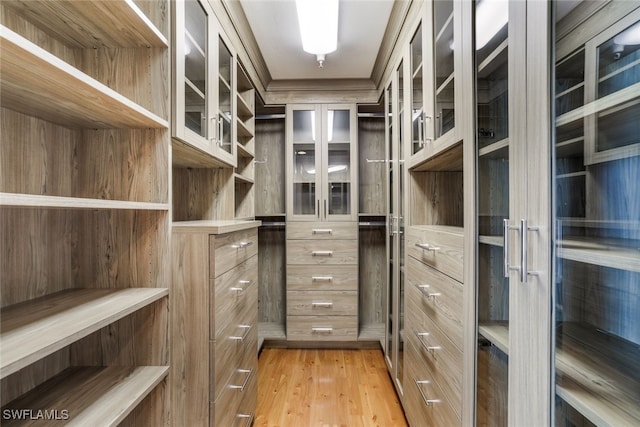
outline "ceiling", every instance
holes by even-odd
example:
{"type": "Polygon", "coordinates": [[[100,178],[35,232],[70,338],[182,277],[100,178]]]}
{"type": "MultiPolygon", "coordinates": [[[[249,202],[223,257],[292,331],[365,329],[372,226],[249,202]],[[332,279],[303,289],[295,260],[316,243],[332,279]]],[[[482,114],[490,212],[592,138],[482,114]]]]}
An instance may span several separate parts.
{"type": "Polygon", "coordinates": [[[295,0],[239,0],[270,74],[272,80],[331,79],[370,79],[371,75],[393,6],[394,0],[339,0],[338,50],[327,55],[323,68],[319,68],[314,55],[303,52],[299,30],[295,0]]]}

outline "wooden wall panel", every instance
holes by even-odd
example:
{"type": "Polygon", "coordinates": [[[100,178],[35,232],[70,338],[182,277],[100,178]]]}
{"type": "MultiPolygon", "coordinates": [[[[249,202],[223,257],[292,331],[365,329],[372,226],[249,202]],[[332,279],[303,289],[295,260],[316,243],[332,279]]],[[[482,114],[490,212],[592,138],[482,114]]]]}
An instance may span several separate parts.
{"type": "Polygon", "coordinates": [[[386,195],[385,191],[386,177],[385,148],[385,126],[384,117],[380,118],[358,118],[358,125],[359,169],[359,212],[365,214],[385,214],[386,206],[386,195]]]}
{"type": "Polygon", "coordinates": [[[258,216],[285,214],[285,122],[283,118],[273,120],[256,120],[255,125],[256,136],[255,141],[255,154],[256,158],[255,175],[256,188],[255,213],[258,216]]]}
{"type": "Polygon", "coordinates": [[[508,373],[507,356],[495,347],[490,346],[481,348],[478,352],[477,371],[477,381],[478,385],[477,394],[477,406],[476,410],[477,422],[477,427],[499,427],[508,425],[507,416],[508,386],[508,373]]]}
{"type": "Polygon", "coordinates": [[[229,219],[234,218],[234,184],[232,168],[207,169],[173,168],[173,221],[208,220],[229,219]]]}
{"type": "Polygon", "coordinates": [[[379,325],[385,323],[385,311],[387,276],[386,231],[385,226],[360,228],[359,233],[359,325],[379,325]]]}
{"type": "Polygon", "coordinates": [[[478,276],[477,315],[479,322],[500,321],[504,321],[509,319],[509,291],[508,280],[502,276],[503,266],[503,251],[502,247],[483,244],[480,243],[478,253],[478,276]]]}
{"type": "Polygon", "coordinates": [[[259,310],[258,317],[258,322],[285,324],[286,314],[286,243],[284,227],[259,227],[258,232],[259,249],[258,254],[258,270],[260,274],[259,280],[258,305],[259,310]]]}
{"type": "Polygon", "coordinates": [[[463,172],[449,172],[445,171],[433,172],[414,172],[410,174],[410,190],[411,224],[416,225],[426,224],[435,225],[463,226],[463,172]]]}

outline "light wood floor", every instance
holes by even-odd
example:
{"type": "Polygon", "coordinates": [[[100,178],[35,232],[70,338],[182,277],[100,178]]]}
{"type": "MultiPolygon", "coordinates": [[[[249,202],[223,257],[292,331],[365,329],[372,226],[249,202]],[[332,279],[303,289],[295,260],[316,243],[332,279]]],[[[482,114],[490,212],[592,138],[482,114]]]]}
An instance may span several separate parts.
{"type": "Polygon", "coordinates": [[[392,385],[381,350],[276,349],[264,349],[259,357],[258,382],[258,402],[254,426],[285,427],[306,427],[327,426],[364,427],[375,426],[386,427],[407,426],[403,411],[392,385]]]}

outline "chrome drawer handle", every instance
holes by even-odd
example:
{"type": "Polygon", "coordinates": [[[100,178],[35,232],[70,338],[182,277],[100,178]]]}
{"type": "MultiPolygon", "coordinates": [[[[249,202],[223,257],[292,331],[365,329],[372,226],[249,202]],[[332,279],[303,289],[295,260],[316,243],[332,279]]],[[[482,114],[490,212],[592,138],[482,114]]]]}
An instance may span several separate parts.
{"type": "Polygon", "coordinates": [[[427,351],[432,352],[435,354],[435,350],[440,350],[442,346],[430,346],[425,342],[426,341],[422,338],[430,335],[430,333],[426,332],[415,332],[415,333],[419,340],[422,345],[427,351]]]}
{"type": "Polygon", "coordinates": [[[334,279],[333,278],[332,276],[313,276],[312,279],[312,281],[321,281],[330,282],[334,279]]]}
{"type": "Polygon", "coordinates": [[[333,330],[333,328],[331,327],[312,327],[312,332],[315,333],[331,333],[333,330]]]}
{"type": "Polygon", "coordinates": [[[242,286],[231,287],[230,289],[231,291],[242,292],[246,290],[248,288],[253,284],[253,281],[249,280],[239,280],[238,283],[242,286]]]}
{"type": "Polygon", "coordinates": [[[435,297],[440,296],[441,296],[441,293],[437,292],[428,292],[427,289],[430,288],[430,285],[420,285],[416,284],[415,286],[420,290],[424,297],[429,298],[435,299],[435,297]]]}
{"type": "Polygon", "coordinates": [[[237,414],[236,418],[243,418],[247,419],[247,421],[245,425],[245,427],[249,427],[253,423],[254,415],[253,413],[249,414],[237,414]]]}
{"type": "Polygon", "coordinates": [[[428,243],[415,243],[415,246],[421,249],[429,251],[434,251],[432,252],[438,251],[442,248],[434,246],[433,246],[428,243]]]}
{"type": "Polygon", "coordinates": [[[312,302],[312,307],[322,307],[331,308],[333,305],[333,303],[331,302],[312,302]]]}
{"type": "Polygon", "coordinates": [[[429,406],[433,403],[439,403],[442,401],[438,399],[428,399],[423,390],[422,389],[421,384],[428,384],[431,382],[427,380],[414,380],[417,387],[421,395],[423,400],[427,406],[429,406]]]}
{"type": "Polygon", "coordinates": [[[253,368],[248,370],[246,369],[238,369],[237,372],[242,373],[246,373],[248,374],[245,379],[242,385],[230,385],[229,387],[233,389],[238,389],[243,392],[245,388],[248,383],[250,378],[251,378],[253,372],[253,368]]]}
{"type": "Polygon", "coordinates": [[[334,251],[312,251],[312,256],[332,256],[333,252],[334,251]]]}
{"type": "Polygon", "coordinates": [[[230,336],[229,338],[233,340],[242,341],[244,341],[248,335],[251,329],[252,329],[252,325],[238,325],[238,328],[245,329],[245,331],[243,335],[241,336],[230,336]]]}
{"type": "Polygon", "coordinates": [[[313,229],[312,232],[312,234],[332,234],[332,229],[313,229]]]}
{"type": "Polygon", "coordinates": [[[249,246],[253,245],[254,242],[252,241],[248,241],[250,242],[241,242],[231,245],[232,248],[237,249],[243,249],[249,246]]]}

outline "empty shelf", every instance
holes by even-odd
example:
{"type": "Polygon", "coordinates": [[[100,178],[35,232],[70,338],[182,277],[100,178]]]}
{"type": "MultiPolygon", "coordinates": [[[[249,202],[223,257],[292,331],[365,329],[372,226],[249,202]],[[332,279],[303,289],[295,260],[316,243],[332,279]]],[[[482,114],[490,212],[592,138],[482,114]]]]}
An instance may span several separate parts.
{"type": "Polygon", "coordinates": [[[13,193],[0,193],[0,206],[5,207],[25,207],[44,208],[67,209],[108,209],[131,210],[150,210],[169,211],[169,205],[162,203],[156,203],[128,201],[67,197],[57,196],[34,195],[13,193]]]}
{"type": "Polygon", "coordinates": [[[508,355],[509,351],[509,327],[507,322],[492,322],[492,323],[479,324],[479,333],[504,353],[508,355]]]}
{"type": "Polygon", "coordinates": [[[640,272],[640,248],[622,246],[624,241],[572,238],[560,240],[558,251],[560,258],[590,264],[632,271],[640,272]]]}

